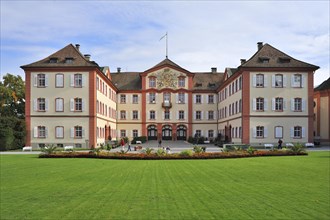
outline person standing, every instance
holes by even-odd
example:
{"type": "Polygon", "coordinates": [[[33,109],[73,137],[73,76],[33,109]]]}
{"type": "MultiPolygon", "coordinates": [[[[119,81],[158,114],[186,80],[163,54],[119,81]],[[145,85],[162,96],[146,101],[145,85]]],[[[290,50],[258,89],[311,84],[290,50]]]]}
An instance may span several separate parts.
{"type": "Polygon", "coordinates": [[[123,151],[124,149],[125,142],[124,139],[121,139],[121,145],[123,151]]]}
{"type": "Polygon", "coordinates": [[[128,151],[131,151],[131,146],[129,142],[128,145],[128,151]]]}
{"type": "Polygon", "coordinates": [[[278,149],[282,149],[282,145],[283,141],[280,139],[279,138],[278,145],[278,149]]]}
{"type": "Polygon", "coordinates": [[[162,141],[163,140],[159,139],[158,144],[158,148],[161,147],[162,143],[162,141]]]}

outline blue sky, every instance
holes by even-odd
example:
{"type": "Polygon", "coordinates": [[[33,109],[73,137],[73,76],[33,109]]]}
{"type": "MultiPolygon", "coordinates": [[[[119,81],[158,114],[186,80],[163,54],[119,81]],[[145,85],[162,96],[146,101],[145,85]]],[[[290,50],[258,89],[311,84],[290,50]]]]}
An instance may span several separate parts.
{"type": "Polygon", "coordinates": [[[117,67],[121,67],[123,71],[145,71],[165,59],[165,40],[158,41],[168,31],[169,53],[169,58],[182,67],[192,72],[210,71],[210,67],[217,67],[219,71],[223,71],[227,67],[238,67],[241,58],[249,59],[256,51],[258,41],[269,44],[295,58],[321,67],[315,72],[314,85],[318,85],[330,76],[329,67],[330,56],[329,33],[330,26],[329,21],[329,1],[155,1],[5,1],[1,0],[1,62],[0,71],[2,76],[8,73],[25,76],[20,66],[40,60],[71,43],[81,45],[80,50],[85,54],[91,54],[91,59],[95,61],[102,66],[109,66],[111,71],[116,71],[117,67]]]}

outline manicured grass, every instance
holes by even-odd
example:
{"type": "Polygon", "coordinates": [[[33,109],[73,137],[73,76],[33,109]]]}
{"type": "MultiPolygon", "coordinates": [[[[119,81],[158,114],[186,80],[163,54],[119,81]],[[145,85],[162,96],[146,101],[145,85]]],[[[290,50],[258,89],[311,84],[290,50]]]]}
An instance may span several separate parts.
{"type": "Polygon", "coordinates": [[[330,152],[312,152],[307,156],[250,158],[217,160],[183,160],[149,161],[82,159],[42,159],[35,155],[1,155],[1,213],[0,219],[330,219],[330,197],[329,178],[330,152]]]}

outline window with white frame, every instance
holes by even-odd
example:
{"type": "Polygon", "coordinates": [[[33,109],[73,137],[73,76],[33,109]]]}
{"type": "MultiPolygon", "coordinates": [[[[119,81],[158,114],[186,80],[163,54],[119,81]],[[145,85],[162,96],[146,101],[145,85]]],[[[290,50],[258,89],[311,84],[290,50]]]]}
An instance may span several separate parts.
{"type": "Polygon", "coordinates": [[[126,111],[125,110],[121,110],[120,113],[120,119],[125,120],[126,118],[126,111]]]}
{"type": "Polygon", "coordinates": [[[55,79],[55,87],[58,88],[63,88],[64,86],[64,75],[62,74],[56,74],[55,79]]]}
{"type": "Polygon", "coordinates": [[[281,126],[276,126],[275,129],[275,137],[276,139],[283,138],[283,127],[281,126]]]}
{"type": "Polygon", "coordinates": [[[155,93],[149,93],[149,103],[156,103],[156,98],[155,93]]]}
{"type": "Polygon", "coordinates": [[[302,111],[302,99],[300,98],[294,98],[294,111],[302,111]]]}
{"type": "Polygon", "coordinates": [[[257,126],[256,129],[256,137],[259,138],[263,138],[264,136],[264,126],[257,126]]]}
{"type": "Polygon", "coordinates": [[[74,111],[82,111],[83,109],[83,103],[81,98],[75,98],[74,101],[74,111]]]}
{"type": "Polygon", "coordinates": [[[46,87],[46,75],[44,74],[37,74],[37,87],[46,87]]]}
{"type": "Polygon", "coordinates": [[[276,74],[274,78],[275,82],[274,81],[274,86],[277,88],[283,88],[283,75],[281,74],[276,74]]]}
{"type": "Polygon", "coordinates": [[[275,105],[274,108],[275,106],[274,110],[277,111],[283,111],[283,98],[278,97],[276,98],[275,99],[275,105]]]}
{"type": "Polygon", "coordinates": [[[264,87],[264,75],[262,74],[257,74],[256,77],[256,87],[264,87]]]}
{"type": "Polygon", "coordinates": [[[302,87],[302,75],[300,74],[294,74],[292,77],[292,87],[302,87]]]}
{"type": "Polygon", "coordinates": [[[264,98],[258,97],[260,98],[256,98],[256,110],[259,111],[264,111],[264,98]]]}
{"type": "Polygon", "coordinates": [[[201,130],[196,130],[195,135],[195,137],[201,137],[202,135],[201,134],[201,130]]]}
{"type": "Polygon", "coordinates": [[[169,110],[165,110],[164,113],[164,118],[165,120],[169,120],[170,118],[170,111],[169,110]]]}
{"type": "Polygon", "coordinates": [[[138,95],[137,94],[133,94],[132,99],[133,104],[137,104],[138,102],[138,95]]]}
{"type": "Polygon", "coordinates": [[[62,98],[56,98],[55,101],[55,111],[58,112],[63,112],[64,110],[64,99],[62,98]]]}
{"type": "Polygon", "coordinates": [[[74,129],[74,137],[77,138],[82,138],[83,136],[83,131],[82,126],[75,126],[74,129]]]}
{"type": "Polygon", "coordinates": [[[201,120],[201,111],[196,111],[195,113],[197,114],[195,116],[196,120],[201,120]]]}
{"type": "Polygon", "coordinates": [[[295,126],[293,129],[293,137],[296,138],[302,138],[302,127],[300,126],[295,126]]]}
{"type": "Polygon", "coordinates": [[[214,111],[208,111],[208,119],[210,120],[214,120],[214,111]]]}
{"type": "Polygon", "coordinates": [[[56,127],[55,128],[55,137],[58,138],[64,138],[64,127],[62,126],[58,126],[56,127]]]}
{"type": "Polygon", "coordinates": [[[46,99],[44,98],[38,98],[37,101],[37,110],[40,111],[46,111],[46,99]]]}
{"type": "Polygon", "coordinates": [[[133,116],[132,118],[135,120],[139,119],[138,118],[138,111],[137,110],[133,110],[133,114],[132,112],[133,116]]]}
{"type": "Polygon", "coordinates": [[[196,102],[197,104],[201,104],[201,95],[196,95],[195,98],[196,98],[196,102]]]}
{"type": "Polygon", "coordinates": [[[46,138],[46,131],[47,133],[46,129],[47,130],[45,126],[39,126],[38,125],[37,130],[38,128],[37,133],[38,131],[37,136],[39,138],[46,138]]]}
{"type": "Polygon", "coordinates": [[[149,113],[150,119],[154,120],[155,118],[155,111],[151,110],[149,113]]]}
{"type": "Polygon", "coordinates": [[[213,138],[214,136],[214,131],[212,130],[208,130],[208,138],[213,138]]]}
{"type": "Polygon", "coordinates": [[[121,138],[126,137],[126,130],[120,130],[120,136],[121,138]]]}
{"type": "Polygon", "coordinates": [[[125,104],[126,102],[126,95],[125,94],[121,94],[120,97],[120,103],[125,104]]]}
{"type": "Polygon", "coordinates": [[[138,130],[133,130],[132,134],[133,132],[133,138],[137,138],[138,136],[138,130]]]}
{"type": "Polygon", "coordinates": [[[183,77],[179,77],[178,80],[178,86],[181,87],[185,87],[185,78],[183,77]]]}
{"type": "Polygon", "coordinates": [[[184,112],[185,111],[181,110],[179,112],[179,120],[184,120],[184,112]]]}
{"type": "Polygon", "coordinates": [[[208,95],[208,102],[209,104],[213,104],[214,102],[214,95],[208,95]]]}
{"type": "Polygon", "coordinates": [[[82,81],[83,79],[82,78],[82,74],[74,74],[74,87],[82,87],[82,83],[83,85],[82,81]]]}
{"type": "Polygon", "coordinates": [[[178,93],[178,103],[183,104],[185,103],[185,93],[180,93],[182,92],[178,93]]]}
{"type": "Polygon", "coordinates": [[[156,87],[156,78],[154,77],[150,77],[149,80],[149,87],[156,87]]]}

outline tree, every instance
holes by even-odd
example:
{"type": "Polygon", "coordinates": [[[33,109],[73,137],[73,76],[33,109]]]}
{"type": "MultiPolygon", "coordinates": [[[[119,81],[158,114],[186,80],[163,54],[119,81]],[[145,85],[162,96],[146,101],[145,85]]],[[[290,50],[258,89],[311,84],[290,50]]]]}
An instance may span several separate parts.
{"type": "Polygon", "coordinates": [[[23,80],[20,76],[10,75],[12,74],[7,73],[3,78],[3,82],[0,82],[0,115],[1,117],[8,116],[12,116],[17,117],[23,119],[25,118],[25,84],[23,80]]]}

